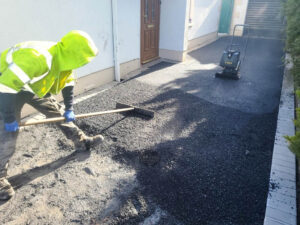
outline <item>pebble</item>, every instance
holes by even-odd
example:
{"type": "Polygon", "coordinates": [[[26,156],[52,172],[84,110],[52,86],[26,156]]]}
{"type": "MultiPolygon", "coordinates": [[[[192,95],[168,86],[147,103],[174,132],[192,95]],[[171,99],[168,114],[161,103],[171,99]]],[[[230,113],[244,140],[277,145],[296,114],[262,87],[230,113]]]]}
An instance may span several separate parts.
{"type": "Polygon", "coordinates": [[[33,158],[33,156],[29,154],[23,154],[23,156],[29,158],[33,158]]]}
{"type": "Polygon", "coordinates": [[[83,169],[87,174],[94,176],[95,176],[95,174],[90,168],[86,167],[83,169]]]}
{"type": "Polygon", "coordinates": [[[54,174],[54,175],[56,179],[59,179],[60,176],[59,175],[56,171],[54,174]]]}

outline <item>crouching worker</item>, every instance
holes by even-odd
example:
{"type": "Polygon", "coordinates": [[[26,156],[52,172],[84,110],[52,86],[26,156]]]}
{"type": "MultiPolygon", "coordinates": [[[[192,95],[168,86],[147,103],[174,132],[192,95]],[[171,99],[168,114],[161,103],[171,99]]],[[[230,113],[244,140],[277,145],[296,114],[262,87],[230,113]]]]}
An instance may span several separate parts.
{"type": "Polygon", "coordinates": [[[90,137],[86,136],[72,121],[76,120],[73,110],[73,96],[74,78],[72,70],[80,67],[88,63],[97,55],[98,51],[93,41],[85,32],[79,31],[72,31],[67,34],[58,43],[50,42],[26,42],[18,44],[2,52],[0,60],[0,110],[2,117],[2,121],[0,118],[0,200],[9,200],[14,194],[14,190],[6,178],[7,174],[8,161],[12,156],[15,150],[16,140],[18,135],[20,116],[22,107],[26,103],[32,106],[47,117],[55,117],[64,116],[67,122],[58,125],[65,135],[74,142],[76,150],[88,150],[90,146],[100,143],[104,138],[100,135],[90,137]],[[51,94],[58,94],[61,90],[64,100],[64,109],[55,99],[51,94]]]}

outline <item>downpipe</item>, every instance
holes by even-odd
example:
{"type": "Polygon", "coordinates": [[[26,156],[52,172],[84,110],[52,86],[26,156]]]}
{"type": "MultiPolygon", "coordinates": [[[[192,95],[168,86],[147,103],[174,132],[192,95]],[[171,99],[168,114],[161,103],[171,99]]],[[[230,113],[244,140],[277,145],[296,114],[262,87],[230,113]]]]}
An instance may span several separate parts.
{"type": "Polygon", "coordinates": [[[111,0],[112,16],[112,25],[113,41],[113,45],[114,55],[113,53],[114,59],[114,64],[115,80],[118,82],[120,82],[120,70],[119,57],[118,38],[118,26],[117,7],[117,0],[111,0]]]}

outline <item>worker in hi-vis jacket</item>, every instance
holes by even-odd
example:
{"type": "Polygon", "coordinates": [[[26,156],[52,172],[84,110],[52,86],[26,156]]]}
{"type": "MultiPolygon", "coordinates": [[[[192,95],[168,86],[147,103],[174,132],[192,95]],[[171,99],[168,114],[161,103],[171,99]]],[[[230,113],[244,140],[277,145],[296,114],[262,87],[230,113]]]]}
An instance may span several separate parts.
{"type": "Polygon", "coordinates": [[[20,116],[22,107],[26,103],[32,106],[47,117],[53,117],[64,116],[66,121],[59,126],[67,138],[71,139],[74,143],[77,150],[87,150],[92,145],[102,142],[103,138],[100,134],[93,137],[86,136],[73,122],[75,119],[73,108],[73,97],[74,79],[73,70],[82,66],[88,63],[98,54],[98,50],[90,36],[84,32],[75,30],[68,33],[57,43],[53,42],[33,41],[21,43],[7,49],[1,53],[0,64],[0,110],[2,117],[2,121],[0,118],[0,200],[9,200],[14,194],[13,188],[6,178],[7,172],[8,162],[15,150],[16,140],[18,135],[20,116]],[[55,99],[51,94],[58,94],[61,90],[65,107],[63,108],[55,99]]]}

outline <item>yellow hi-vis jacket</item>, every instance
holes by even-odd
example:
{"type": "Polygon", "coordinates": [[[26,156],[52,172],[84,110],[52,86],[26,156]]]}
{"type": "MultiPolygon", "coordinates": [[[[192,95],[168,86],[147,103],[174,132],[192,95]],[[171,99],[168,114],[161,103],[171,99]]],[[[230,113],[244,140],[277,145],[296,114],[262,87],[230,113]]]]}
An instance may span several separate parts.
{"type": "Polygon", "coordinates": [[[35,41],[20,43],[11,48],[7,49],[1,54],[0,63],[0,73],[3,73],[0,77],[0,92],[5,93],[17,93],[24,89],[32,92],[41,98],[48,93],[56,94],[67,85],[73,85],[74,79],[72,70],[80,67],[91,61],[98,53],[98,51],[93,41],[85,32],[79,31],[71,31],[58,42],[43,42],[35,41]]]}

